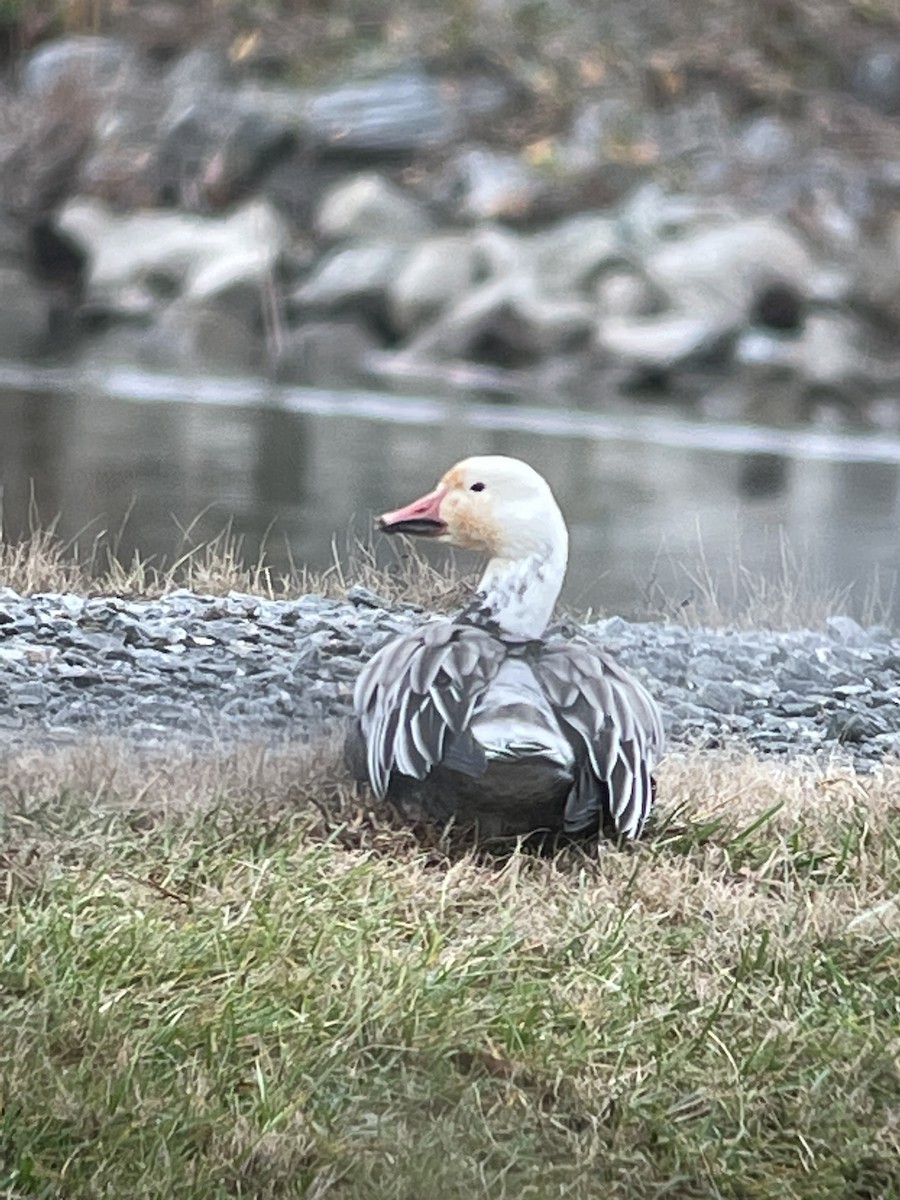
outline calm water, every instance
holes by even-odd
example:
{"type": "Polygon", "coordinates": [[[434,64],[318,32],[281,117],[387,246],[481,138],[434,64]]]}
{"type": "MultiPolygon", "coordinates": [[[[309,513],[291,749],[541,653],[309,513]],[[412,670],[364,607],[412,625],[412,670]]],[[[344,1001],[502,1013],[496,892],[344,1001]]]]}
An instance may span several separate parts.
{"type": "MultiPolygon", "coordinates": [[[[329,565],[333,545],[370,528],[371,515],[420,495],[454,460],[473,453],[507,453],[527,459],[549,478],[571,525],[573,554],[566,594],[572,604],[635,615],[665,599],[673,608],[690,593],[689,574],[705,570],[727,591],[737,562],[754,576],[775,576],[785,539],[814,587],[854,587],[861,598],[879,575],[883,594],[900,571],[900,444],[895,440],[698,424],[643,407],[596,413],[535,408],[473,396],[438,398],[283,389],[236,381],[182,380],[121,371],[75,380],[56,372],[30,373],[0,367],[0,477],[5,535],[12,538],[26,528],[31,495],[44,522],[57,517],[60,534],[87,542],[100,529],[120,531],[120,555],[175,557],[183,546],[182,529],[192,524],[194,541],[213,536],[229,522],[245,539],[245,556],[255,561],[264,538],[272,561],[329,565]]],[[[900,620],[900,600],[895,593],[892,618],[900,620]]]]}

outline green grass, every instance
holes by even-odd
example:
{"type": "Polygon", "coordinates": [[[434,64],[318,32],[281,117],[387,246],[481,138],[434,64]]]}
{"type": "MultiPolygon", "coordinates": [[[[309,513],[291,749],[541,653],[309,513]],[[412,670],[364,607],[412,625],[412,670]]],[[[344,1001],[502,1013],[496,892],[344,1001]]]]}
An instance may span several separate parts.
{"type": "Polygon", "coordinates": [[[0,767],[0,892],[5,898],[0,966],[0,1195],[11,1197],[707,1197],[900,1197],[900,848],[900,768],[887,766],[872,779],[719,756],[672,758],[662,778],[664,803],[651,838],[632,851],[574,847],[546,858],[517,851],[496,858],[413,834],[355,800],[336,776],[333,754],[136,763],[111,748],[12,756],[0,767]]]}

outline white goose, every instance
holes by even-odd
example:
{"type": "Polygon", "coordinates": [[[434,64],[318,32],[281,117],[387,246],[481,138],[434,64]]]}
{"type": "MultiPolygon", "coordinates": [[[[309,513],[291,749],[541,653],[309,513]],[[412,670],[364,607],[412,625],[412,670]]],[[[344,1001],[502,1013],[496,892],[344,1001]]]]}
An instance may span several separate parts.
{"type": "Polygon", "coordinates": [[[504,456],[471,457],[453,467],[430,494],[379,519],[382,531],[428,537],[485,553],[490,559],[473,599],[458,617],[433,621],[385,645],[363,669],[355,689],[356,732],[351,741],[351,760],[379,799],[389,797],[404,807],[411,800],[430,819],[477,825],[482,835],[502,836],[544,831],[573,833],[601,827],[618,837],[638,836],[653,802],[652,769],[663,752],[664,736],[659,708],[643,686],[587,641],[544,636],[567,569],[569,535],[547,481],[524,462],[504,456]]]}

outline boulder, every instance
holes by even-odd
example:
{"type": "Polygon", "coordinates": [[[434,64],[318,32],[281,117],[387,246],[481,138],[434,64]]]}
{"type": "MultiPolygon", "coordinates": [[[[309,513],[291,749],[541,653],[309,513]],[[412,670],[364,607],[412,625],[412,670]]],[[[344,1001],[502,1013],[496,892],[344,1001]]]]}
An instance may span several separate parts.
{"type": "Polygon", "coordinates": [[[419,328],[449,306],[459,301],[474,282],[478,263],[478,253],[472,237],[466,234],[446,234],[425,239],[410,251],[405,260],[387,281],[387,294],[395,326],[404,335],[419,328]]]}
{"type": "Polygon", "coordinates": [[[31,101],[38,101],[48,97],[61,85],[77,85],[100,91],[120,84],[126,72],[134,63],[134,55],[125,43],[112,38],[93,36],[75,35],[60,38],[43,44],[29,56],[22,73],[22,90],[31,101]]]}
{"type": "Polygon", "coordinates": [[[548,295],[559,296],[578,294],[586,296],[600,273],[622,258],[622,252],[617,224],[614,218],[588,213],[566,219],[533,236],[530,242],[539,289],[548,295]]]}
{"type": "Polygon", "coordinates": [[[95,200],[73,200],[61,211],[58,227],[84,247],[88,257],[87,299],[94,307],[122,315],[138,315],[157,309],[162,301],[178,294],[195,303],[212,301],[219,293],[232,293],[237,286],[261,288],[270,282],[276,263],[289,244],[288,233],[277,213],[264,201],[254,201],[223,218],[160,211],[117,215],[95,200]]]}
{"type": "Polygon", "coordinates": [[[747,317],[759,292],[775,282],[785,283],[803,292],[808,288],[815,269],[813,259],[799,235],[776,218],[761,217],[736,220],[692,233],[661,247],[645,259],[644,266],[648,278],[669,298],[671,307],[695,314],[704,312],[724,326],[737,323],[747,317]]]}
{"type": "Polygon", "coordinates": [[[316,218],[316,231],[321,238],[329,240],[389,238],[409,242],[425,236],[431,231],[431,222],[423,206],[377,173],[365,173],[340,182],[324,194],[316,218]]]}
{"type": "Polygon", "coordinates": [[[310,278],[294,291],[291,300],[294,305],[302,309],[336,310],[358,302],[384,298],[399,269],[409,248],[392,240],[380,240],[337,248],[320,261],[310,278]]]}
{"type": "Polygon", "coordinates": [[[486,148],[470,148],[460,152],[448,165],[437,185],[437,195],[453,212],[459,220],[523,219],[548,195],[548,186],[544,176],[514,153],[496,151],[486,148]]]}
{"type": "Polygon", "coordinates": [[[364,158],[377,155],[409,155],[449,144],[458,130],[458,115],[440,82],[423,71],[414,68],[390,73],[369,80],[344,83],[305,98],[303,105],[304,120],[312,140],[323,152],[341,157],[364,158]]]}

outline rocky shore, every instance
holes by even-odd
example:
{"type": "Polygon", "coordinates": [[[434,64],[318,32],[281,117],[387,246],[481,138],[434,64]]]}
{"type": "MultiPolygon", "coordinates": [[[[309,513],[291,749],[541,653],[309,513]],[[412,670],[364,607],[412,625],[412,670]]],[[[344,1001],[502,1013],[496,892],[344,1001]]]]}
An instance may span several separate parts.
{"type": "Polygon", "coordinates": [[[615,385],[649,385],[700,397],[725,378],[756,417],[780,421],[811,416],[822,401],[855,420],[898,429],[896,329],[900,320],[900,137],[900,36],[831,5],[791,9],[793,54],[786,56],[740,7],[719,6],[704,39],[678,40],[679,20],[645,22],[631,5],[614,5],[599,24],[582,6],[565,5],[541,36],[549,14],[532,5],[528,19],[540,26],[529,39],[512,5],[507,32],[491,5],[452,6],[443,14],[397,5],[365,25],[376,46],[345,52],[330,70],[310,68],[304,22],[208,29],[202,7],[128,3],[112,7],[100,35],[42,28],[25,53],[9,62],[0,90],[0,358],[62,356],[75,365],[114,361],[169,371],[257,372],[293,382],[347,386],[365,379],[461,379],[460,367],[499,373],[545,367],[542,379],[592,395],[615,385]],[[765,408],[771,381],[778,380],[778,413],[765,408]]]}
{"type": "MultiPolygon", "coordinates": [[[[340,729],[349,712],[353,685],[360,666],[385,640],[429,618],[415,606],[389,607],[371,591],[356,587],[341,601],[314,595],[276,602],[234,592],[219,598],[178,590],[154,601],[68,594],[21,595],[0,588],[0,748],[72,744],[89,737],[115,735],[152,752],[187,743],[200,751],[226,749],[242,742],[297,743],[340,729]]],[[[848,617],[834,616],[822,631],[754,632],[629,623],[616,616],[585,626],[582,631],[640,676],[662,704],[671,744],[716,747],[739,741],[761,755],[843,755],[865,770],[900,751],[900,639],[877,627],[866,630],[848,617]]]]}

